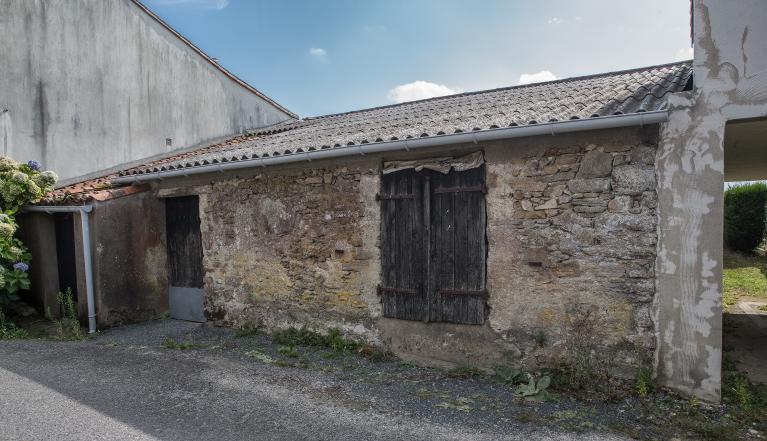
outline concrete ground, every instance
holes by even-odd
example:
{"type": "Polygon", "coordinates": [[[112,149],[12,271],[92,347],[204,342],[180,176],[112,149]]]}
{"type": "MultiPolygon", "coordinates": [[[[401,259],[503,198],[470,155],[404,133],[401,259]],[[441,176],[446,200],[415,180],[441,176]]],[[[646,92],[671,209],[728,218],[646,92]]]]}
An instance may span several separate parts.
{"type": "Polygon", "coordinates": [[[304,348],[296,367],[264,336],[238,337],[230,330],[179,321],[161,320],[107,331],[90,340],[75,342],[35,340],[0,341],[0,440],[208,440],[536,440],[620,440],[628,438],[607,428],[621,427],[629,431],[642,430],[628,419],[615,421],[633,412],[628,403],[584,409],[564,399],[551,403],[530,403],[515,398],[507,388],[486,380],[448,378],[444,372],[393,361],[374,363],[355,354],[336,358],[331,353],[304,348]],[[184,350],[166,348],[167,338],[196,345],[184,350]]]}
{"type": "Polygon", "coordinates": [[[730,308],[723,318],[723,346],[727,355],[735,362],[738,369],[746,374],[753,383],[767,384],[767,310],[760,308],[767,307],[767,302],[759,298],[743,298],[730,308]]]}

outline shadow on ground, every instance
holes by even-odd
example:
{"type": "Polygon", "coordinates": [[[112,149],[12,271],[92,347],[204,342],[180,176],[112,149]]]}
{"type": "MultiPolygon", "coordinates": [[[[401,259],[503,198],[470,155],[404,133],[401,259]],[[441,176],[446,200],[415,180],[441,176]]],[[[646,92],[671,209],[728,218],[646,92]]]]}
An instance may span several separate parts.
{"type": "Polygon", "coordinates": [[[677,433],[694,440],[693,425],[719,421],[727,408],[687,402],[661,392],[643,399],[629,396],[612,403],[575,401],[561,396],[547,403],[517,398],[512,390],[488,376],[471,375],[459,379],[442,370],[416,366],[395,360],[373,362],[354,353],[340,353],[327,348],[299,347],[287,350],[265,335],[170,320],[160,320],[114,329],[83,342],[21,340],[0,342],[0,382],[13,381],[10,374],[3,376],[4,369],[42,386],[41,390],[17,390],[16,396],[4,396],[4,419],[11,424],[30,424],[41,431],[28,433],[23,439],[76,439],[91,438],[66,422],[93,410],[145,435],[146,439],[112,434],[113,439],[192,440],[196,439],[333,440],[485,440],[504,439],[571,440],[668,439],[677,433]],[[52,394],[34,414],[14,414],[31,394],[52,394]],[[71,412],[55,417],[62,411],[44,407],[60,398],[54,396],[60,394],[76,403],[71,412]],[[693,415],[685,428],[679,417],[693,415]]]}

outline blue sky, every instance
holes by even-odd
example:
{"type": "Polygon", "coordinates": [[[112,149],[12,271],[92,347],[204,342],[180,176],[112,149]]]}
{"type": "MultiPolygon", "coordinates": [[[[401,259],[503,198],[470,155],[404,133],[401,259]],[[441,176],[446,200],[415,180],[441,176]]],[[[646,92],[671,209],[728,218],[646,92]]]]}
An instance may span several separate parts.
{"type": "Polygon", "coordinates": [[[525,82],[583,75],[677,61],[692,58],[689,34],[689,0],[514,1],[509,0],[144,0],[148,7],[232,72],[302,117],[346,111],[448,93],[510,86],[525,82]]]}

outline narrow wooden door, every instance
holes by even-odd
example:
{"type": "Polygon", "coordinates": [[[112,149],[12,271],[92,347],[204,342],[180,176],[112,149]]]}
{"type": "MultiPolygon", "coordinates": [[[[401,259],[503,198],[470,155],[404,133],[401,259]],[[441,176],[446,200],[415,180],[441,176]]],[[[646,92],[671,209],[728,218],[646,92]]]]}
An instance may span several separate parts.
{"type": "Polygon", "coordinates": [[[381,202],[381,218],[382,285],[379,289],[382,296],[383,312],[384,316],[413,320],[429,321],[429,296],[424,275],[427,270],[428,232],[427,234],[428,220],[424,213],[425,198],[424,189],[425,175],[411,170],[404,170],[384,177],[379,198],[381,202]]]}
{"type": "Polygon", "coordinates": [[[201,322],[205,321],[203,306],[203,279],[202,250],[199,211],[199,201],[197,196],[187,196],[166,199],[166,230],[169,265],[169,298],[170,314],[172,318],[184,320],[201,322]]]}
{"type": "Polygon", "coordinates": [[[429,284],[432,298],[431,315],[433,321],[438,321],[469,324],[484,324],[486,303],[485,276],[485,267],[486,261],[484,167],[461,172],[451,171],[447,174],[432,172],[431,179],[431,226],[429,284]]]}

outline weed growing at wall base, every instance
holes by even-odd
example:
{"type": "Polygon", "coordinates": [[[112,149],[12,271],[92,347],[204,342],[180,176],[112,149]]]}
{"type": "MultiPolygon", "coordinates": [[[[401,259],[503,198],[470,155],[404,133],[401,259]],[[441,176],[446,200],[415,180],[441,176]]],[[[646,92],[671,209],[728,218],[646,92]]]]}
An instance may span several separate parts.
{"type": "Polygon", "coordinates": [[[346,338],[341,333],[339,329],[331,329],[325,334],[313,331],[305,327],[299,328],[292,327],[284,330],[273,332],[272,337],[276,342],[285,347],[307,346],[312,347],[319,347],[331,349],[335,355],[350,354],[355,352],[373,361],[384,361],[389,359],[393,356],[387,351],[362,342],[346,338]]]}
{"type": "Polygon", "coordinates": [[[57,295],[57,301],[60,309],[61,319],[54,319],[50,311],[46,311],[46,318],[51,321],[56,325],[57,335],[57,340],[82,340],[86,337],[81,328],[77,315],[77,310],[71,288],[68,288],[64,293],[60,292],[57,295]]]}

